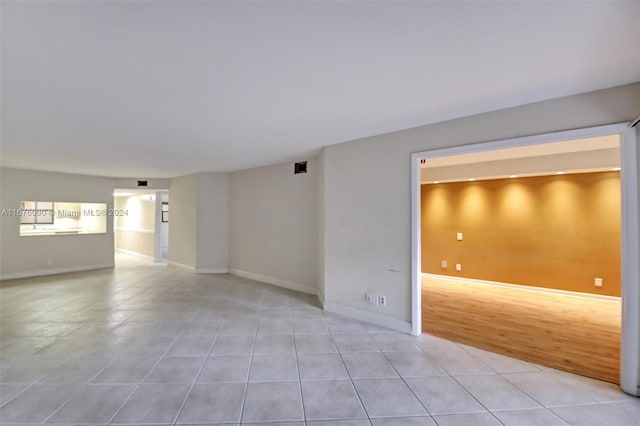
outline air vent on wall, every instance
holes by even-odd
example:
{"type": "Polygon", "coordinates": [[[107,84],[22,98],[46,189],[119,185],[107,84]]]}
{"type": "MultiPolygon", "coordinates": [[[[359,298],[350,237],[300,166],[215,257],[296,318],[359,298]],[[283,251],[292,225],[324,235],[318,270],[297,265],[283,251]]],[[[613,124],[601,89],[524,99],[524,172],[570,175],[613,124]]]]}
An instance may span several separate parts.
{"type": "Polygon", "coordinates": [[[146,180],[138,180],[137,182],[137,186],[140,187],[147,187],[148,185],[148,181],[146,180]]]}
{"type": "Polygon", "coordinates": [[[305,173],[307,173],[307,161],[302,161],[304,162],[296,162],[294,168],[294,174],[305,173]]]}

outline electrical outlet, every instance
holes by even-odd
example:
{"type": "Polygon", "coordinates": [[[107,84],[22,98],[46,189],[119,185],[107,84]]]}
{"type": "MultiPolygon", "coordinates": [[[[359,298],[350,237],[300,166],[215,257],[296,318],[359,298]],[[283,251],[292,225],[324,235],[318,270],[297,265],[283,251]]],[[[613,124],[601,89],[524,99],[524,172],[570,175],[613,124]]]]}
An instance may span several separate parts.
{"type": "Polygon", "coordinates": [[[601,278],[595,278],[594,281],[594,285],[597,287],[602,287],[603,285],[603,279],[601,278]]]}
{"type": "Polygon", "coordinates": [[[379,298],[379,304],[382,306],[386,306],[387,302],[386,296],[380,295],[379,298]]]}
{"type": "Polygon", "coordinates": [[[441,261],[441,267],[443,268],[447,268],[448,265],[446,260],[442,260],[444,261],[441,261]]]}

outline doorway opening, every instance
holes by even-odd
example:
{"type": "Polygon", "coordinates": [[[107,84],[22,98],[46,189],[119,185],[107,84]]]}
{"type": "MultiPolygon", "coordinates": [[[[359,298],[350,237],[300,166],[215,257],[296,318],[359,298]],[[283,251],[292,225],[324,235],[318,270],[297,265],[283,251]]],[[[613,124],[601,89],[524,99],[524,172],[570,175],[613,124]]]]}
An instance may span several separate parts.
{"type": "MultiPolygon", "coordinates": [[[[415,153],[412,158],[413,334],[429,331],[438,335],[438,325],[446,328],[448,339],[545,364],[531,355],[558,352],[563,346],[562,338],[546,340],[530,336],[522,341],[530,346],[524,352],[500,325],[513,328],[520,318],[522,328],[543,328],[535,324],[547,324],[565,304],[553,305],[551,301],[580,290],[580,298],[575,298],[577,317],[567,323],[552,326],[571,335],[571,327],[582,327],[579,317],[599,303],[604,307],[599,319],[607,317],[622,328],[621,345],[609,350],[620,354],[619,360],[606,378],[585,370],[576,370],[571,362],[564,364],[566,370],[619,383],[627,393],[638,393],[638,271],[630,254],[638,255],[637,175],[635,131],[624,124],[506,140],[454,148],[415,153]],[[609,267],[607,280],[579,263],[570,266],[571,245],[602,224],[589,217],[590,194],[584,193],[584,186],[602,188],[608,181],[607,198],[617,185],[618,221],[609,215],[608,233],[617,225],[616,236],[609,243],[617,246],[592,257],[592,263],[603,262],[595,268],[605,274],[603,267],[618,255],[617,265],[609,267]],[[544,215],[566,220],[551,238],[559,237],[561,241],[544,241],[544,215]],[[557,257],[555,274],[552,266],[536,264],[536,256],[548,257],[554,251],[565,251],[557,257]],[[421,193],[431,201],[427,232],[423,220],[421,193]],[[536,320],[533,308],[537,302],[549,313],[536,320]],[[576,222],[565,215],[568,209],[587,216],[576,222]],[[528,250],[537,244],[548,248],[533,256],[528,250]],[[430,316],[442,315],[435,321],[423,323],[423,311],[430,316]],[[574,192],[572,201],[559,192],[563,188],[574,192]],[[539,278],[545,274],[559,279],[546,281],[539,278]],[[587,280],[578,276],[585,273],[596,275],[587,280]],[[501,225],[492,229],[488,224],[499,220],[501,225]],[[557,287],[566,292],[550,290],[539,287],[557,287]],[[477,311],[482,306],[492,308],[484,313],[477,311]],[[573,237],[562,240],[562,231],[573,237]],[[437,226],[438,215],[442,216],[441,227],[437,226]],[[433,330],[422,330],[430,324],[434,324],[433,330]],[[522,236],[531,227],[534,233],[522,236]],[[622,205],[620,222],[620,197],[622,205]]],[[[597,347],[607,357],[607,345],[593,338],[584,347],[597,347]]],[[[579,359],[597,358],[588,352],[579,350],[575,355],[579,359]]],[[[615,197],[590,204],[611,207],[615,197]]],[[[552,367],[563,368],[563,364],[550,362],[552,367]]],[[[598,237],[596,247],[604,242],[598,237]]]]}
{"type": "Polygon", "coordinates": [[[169,253],[169,192],[165,190],[117,189],[114,192],[114,249],[116,253],[161,264],[167,264],[169,253]]]}

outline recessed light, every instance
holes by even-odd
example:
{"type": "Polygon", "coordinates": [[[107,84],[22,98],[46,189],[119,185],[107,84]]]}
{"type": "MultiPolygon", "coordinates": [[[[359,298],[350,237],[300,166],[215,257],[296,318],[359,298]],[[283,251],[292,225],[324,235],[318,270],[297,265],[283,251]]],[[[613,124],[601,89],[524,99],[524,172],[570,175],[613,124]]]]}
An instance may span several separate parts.
{"type": "Polygon", "coordinates": [[[473,178],[470,178],[467,180],[471,181],[475,181],[477,179],[473,178]]]}
{"type": "Polygon", "coordinates": [[[559,171],[555,173],[557,174],[555,175],[562,175],[566,173],[563,171],[559,171]]]}
{"type": "Polygon", "coordinates": [[[616,168],[612,168],[609,170],[614,171],[619,171],[622,169],[619,167],[614,167],[616,168]]]}
{"type": "Polygon", "coordinates": [[[433,181],[433,184],[438,184],[441,182],[437,181],[433,181]]]}
{"type": "Polygon", "coordinates": [[[512,178],[516,178],[519,176],[515,175],[511,175],[508,177],[512,178]]]}

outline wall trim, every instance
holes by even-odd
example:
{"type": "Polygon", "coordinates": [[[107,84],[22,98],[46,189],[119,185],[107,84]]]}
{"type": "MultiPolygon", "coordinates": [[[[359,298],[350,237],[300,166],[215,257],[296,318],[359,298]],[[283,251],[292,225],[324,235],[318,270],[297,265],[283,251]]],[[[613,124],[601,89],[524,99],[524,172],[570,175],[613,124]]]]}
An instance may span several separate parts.
{"type": "Polygon", "coordinates": [[[231,268],[227,271],[233,275],[254,280],[297,291],[309,294],[316,295],[317,293],[317,289],[309,286],[277,278],[254,273],[237,269],[231,268]]]}
{"type": "Polygon", "coordinates": [[[325,309],[325,300],[324,295],[319,289],[316,294],[316,296],[322,308],[325,309]]]}
{"type": "Polygon", "coordinates": [[[195,267],[181,263],[173,261],[168,261],[168,264],[174,266],[191,270],[191,271],[195,271],[195,267]]]}
{"type": "Polygon", "coordinates": [[[522,284],[507,283],[463,277],[459,277],[429,273],[423,273],[420,275],[424,278],[433,278],[450,281],[455,281],[473,284],[512,289],[522,291],[551,294],[562,295],[575,298],[596,300],[617,303],[621,303],[621,297],[580,292],[533,286],[522,284]]]}
{"type": "Polygon", "coordinates": [[[114,268],[114,263],[110,264],[103,264],[79,266],[75,267],[53,268],[11,273],[4,273],[0,274],[0,281],[43,276],[65,274],[65,273],[82,272],[104,269],[114,268]]]}
{"type": "Polygon", "coordinates": [[[155,260],[154,257],[138,252],[130,250],[120,248],[116,248],[115,250],[116,252],[136,257],[142,258],[153,261],[155,260]]]}
{"type": "Polygon", "coordinates": [[[139,233],[154,234],[155,232],[154,230],[150,230],[141,228],[129,228],[119,227],[114,229],[117,232],[132,232],[139,233]]]}
{"type": "Polygon", "coordinates": [[[620,376],[621,389],[632,395],[640,395],[640,269],[637,261],[640,248],[640,224],[638,213],[640,209],[640,201],[638,195],[638,173],[636,130],[625,123],[611,124],[493,141],[461,146],[415,152],[410,155],[411,179],[411,302],[412,334],[417,335],[421,334],[421,281],[420,176],[420,160],[466,153],[497,150],[509,147],[542,144],[559,141],[617,134],[621,136],[620,147],[621,151],[622,239],[622,281],[621,285],[622,303],[622,320],[620,376]]]}
{"type": "Polygon", "coordinates": [[[326,311],[367,322],[399,332],[410,334],[412,330],[411,323],[407,321],[403,321],[380,314],[359,309],[343,305],[334,302],[326,301],[324,303],[324,308],[326,311]]]}
{"type": "Polygon", "coordinates": [[[219,267],[215,268],[195,268],[195,272],[198,274],[224,274],[228,273],[228,268],[224,267],[219,267]]]}
{"type": "Polygon", "coordinates": [[[621,167],[622,223],[622,295],[621,366],[621,388],[626,392],[640,397],[640,267],[638,263],[638,258],[640,251],[640,201],[638,191],[639,174],[638,165],[638,153],[636,129],[629,126],[621,135],[621,167]]]}

